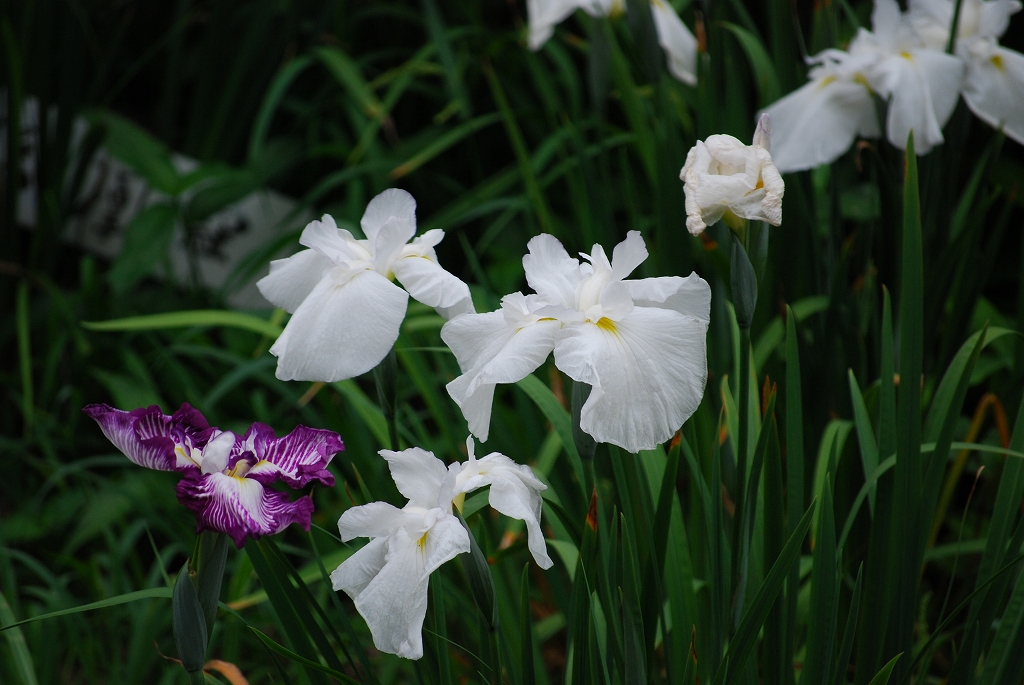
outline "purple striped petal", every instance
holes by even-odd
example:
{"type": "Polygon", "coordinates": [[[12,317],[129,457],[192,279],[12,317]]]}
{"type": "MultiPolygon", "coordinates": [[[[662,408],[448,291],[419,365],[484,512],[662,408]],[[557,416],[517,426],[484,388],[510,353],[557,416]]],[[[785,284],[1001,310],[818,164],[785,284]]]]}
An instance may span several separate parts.
{"type": "Polygon", "coordinates": [[[225,533],[232,538],[237,548],[242,548],[248,538],[278,533],[292,523],[299,523],[305,530],[309,530],[313,504],[311,498],[306,496],[291,502],[287,494],[265,487],[255,479],[231,476],[222,473],[202,474],[194,471],[186,474],[179,482],[176,490],[179,501],[195,513],[198,532],[209,530],[225,533]]]}
{"type": "Polygon", "coordinates": [[[254,456],[254,463],[244,476],[266,485],[281,479],[294,489],[315,481],[331,488],[335,483],[333,475],[326,469],[335,454],[344,449],[344,444],[336,433],[326,430],[299,426],[283,438],[277,438],[270,427],[261,423],[254,423],[242,441],[241,450],[254,456]]]}
{"type": "Polygon", "coordinates": [[[190,460],[176,453],[176,447],[202,447],[208,439],[211,431],[207,422],[198,411],[185,404],[172,416],[164,415],[156,405],[127,412],[104,404],[95,404],[84,407],[82,411],[95,420],[107,438],[134,463],[151,469],[170,471],[184,471],[197,468],[190,460]]]}

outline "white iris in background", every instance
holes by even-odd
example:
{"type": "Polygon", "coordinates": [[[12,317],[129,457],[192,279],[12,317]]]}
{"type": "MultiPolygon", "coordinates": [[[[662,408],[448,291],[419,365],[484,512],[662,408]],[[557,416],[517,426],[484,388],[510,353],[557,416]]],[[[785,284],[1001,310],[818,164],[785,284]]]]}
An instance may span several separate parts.
{"type": "MultiPolygon", "coordinates": [[[[967,66],[962,95],[973,113],[989,125],[998,129],[1017,142],[1024,144],[1024,54],[999,46],[998,40],[1008,27],[1010,16],[1021,9],[1021,3],[1014,0],[962,0],[955,51],[967,66]]],[[[944,50],[948,40],[954,8],[952,0],[911,0],[909,13],[915,29],[929,47],[944,50]]]]}
{"type": "Polygon", "coordinates": [[[880,135],[874,104],[875,94],[887,100],[886,136],[895,147],[904,149],[909,133],[914,130],[917,154],[924,154],[943,141],[942,129],[954,110],[963,83],[964,67],[960,60],[927,43],[915,31],[911,20],[901,13],[896,0],[876,0],[872,18],[874,31],[860,30],[846,51],[828,50],[812,58],[811,82],[766,108],[773,121],[773,155],[777,168],[782,172],[799,171],[832,162],[846,151],[856,136],[872,137],[880,135]]]}
{"type": "Polygon", "coordinates": [[[552,566],[539,525],[541,506],[540,492],[546,488],[528,468],[496,452],[476,461],[470,437],[468,462],[446,466],[430,452],[415,447],[399,452],[383,450],[379,453],[388,460],[392,478],[408,503],[401,509],[380,501],[348,509],[338,522],[343,541],[364,536],[372,540],[340,565],[331,575],[334,589],[347,592],[366,621],[377,649],[415,660],[423,656],[422,628],[428,601],[429,575],[444,563],[471,549],[468,533],[453,512],[453,500],[460,502],[466,493],[490,484],[490,505],[507,516],[523,520],[527,525],[530,551],[542,569],[552,566]]]}
{"type": "Polygon", "coordinates": [[[595,245],[583,263],[569,256],[559,241],[548,233],[532,238],[523,261],[527,281],[537,294],[514,293],[504,297],[499,311],[481,314],[466,314],[453,318],[442,328],[441,337],[455,354],[463,374],[448,384],[448,392],[464,412],[471,432],[481,440],[487,440],[495,384],[517,382],[539,367],[553,350],[556,366],[577,382],[589,384],[593,389],[581,412],[581,428],[598,441],[615,444],[631,452],[652,448],[670,438],[700,404],[706,380],[706,333],[709,321],[710,287],[698,275],[625,280],[649,255],[639,232],[631,231],[609,259],[600,245],[595,245]]]}
{"type": "Polygon", "coordinates": [[[260,291],[270,302],[293,314],[270,352],[278,357],[277,377],[283,380],[336,381],[363,374],[378,365],[395,343],[406,311],[409,294],[446,317],[473,310],[468,285],[439,266],[434,248],[444,237],[443,231],[434,228],[413,240],[416,231],[415,200],[406,190],[390,189],[372,199],[360,223],[365,239],[356,239],[349,231],[338,228],[330,215],[307,225],[299,241],[308,248],[288,258],[270,263],[270,274],[256,283],[260,291]],[[392,282],[396,277],[405,289],[392,282]]]}
{"type": "MultiPolygon", "coordinates": [[[[677,79],[689,85],[696,85],[697,40],[666,0],[650,0],[652,16],[659,44],[666,53],[669,72],[677,79]]],[[[625,0],[527,0],[530,32],[529,47],[538,51],[553,34],[554,27],[579,8],[595,17],[612,16],[626,11],[625,0]]]]}
{"type": "Polygon", "coordinates": [[[752,145],[745,145],[734,137],[722,134],[709,136],[705,141],[698,141],[688,154],[679,176],[684,183],[687,228],[692,235],[699,235],[709,226],[730,215],[749,220],[760,220],[776,226],[781,224],[784,183],[772,160],[768,115],[762,114],[754,133],[752,145]]]}

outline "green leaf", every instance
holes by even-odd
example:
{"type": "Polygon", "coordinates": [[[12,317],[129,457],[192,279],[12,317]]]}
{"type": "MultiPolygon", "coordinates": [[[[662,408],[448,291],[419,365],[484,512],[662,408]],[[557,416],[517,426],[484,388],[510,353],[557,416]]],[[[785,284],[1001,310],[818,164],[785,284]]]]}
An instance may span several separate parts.
{"type": "Polygon", "coordinates": [[[0,626],[0,632],[19,627],[34,622],[106,608],[141,600],[158,598],[165,599],[170,599],[172,595],[172,589],[164,587],[137,591],[127,593],[103,600],[71,608],[48,613],[21,620],[8,625],[0,626]]]}
{"type": "Polygon", "coordinates": [[[93,110],[86,113],[87,120],[92,124],[102,126],[106,132],[104,146],[111,155],[134,170],[154,189],[172,197],[176,196],[185,189],[181,183],[181,177],[172,163],[169,151],[165,145],[143,129],[127,119],[111,111],[103,110],[93,110]]]}
{"type": "Polygon", "coordinates": [[[530,563],[524,565],[520,586],[520,624],[521,646],[520,673],[521,685],[536,685],[534,658],[534,650],[535,642],[533,632],[533,624],[530,604],[529,581],[530,563]]]}
{"type": "Polygon", "coordinates": [[[140,316],[104,321],[89,322],[84,321],[80,324],[89,330],[104,331],[128,331],[155,330],[194,327],[225,326],[247,330],[274,338],[280,335],[282,328],[262,318],[240,312],[224,310],[189,310],[168,313],[140,316]]]}
{"type": "Polygon", "coordinates": [[[164,263],[173,238],[179,210],[173,204],[159,203],[150,206],[134,217],[126,227],[123,246],[108,275],[109,282],[116,293],[125,293],[130,289],[142,278],[152,273],[164,263]]]}
{"type": "Polygon", "coordinates": [[[841,685],[845,682],[857,628],[857,621],[862,593],[863,563],[859,567],[852,595],[847,620],[844,631],[842,644],[835,662],[830,681],[833,685],[841,685]]]}
{"type": "MultiPolygon", "coordinates": [[[[752,323],[758,295],[757,278],[747,253],[738,237],[734,232],[730,232],[732,240],[730,276],[732,296],[737,322],[742,329],[748,329],[752,323]]],[[[741,383],[746,381],[741,378],[741,383]]]]}
{"type": "Polygon", "coordinates": [[[787,313],[786,324],[781,316],[775,316],[764,329],[757,341],[753,346],[753,353],[755,370],[761,370],[775,351],[785,342],[788,351],[788,341],[787,332],[790,313],[795,316],[796,322],[800,322],[813,315],[827,310],[830,302],[828,296],[812,296],[793,303],[787,307],[787,313]]]}
{"type": "Polygon", "coordinates": [[[804,514],[746,610],[727,650],[723,664],[719,668],[713,681],[717,685],[736,682],[739,673],[743,671],[747,660],[772,604],[781,589],[792,566],[796,561],[813,517],[816,502],[813,502],[804,514]]]}
{"type": "Polygon", "coordinates": [[[1014,590],[1005,606],[983,668],[979,682],[1005,685],[1018,685],[1024,676],[1024,576],[1019,576],[1014,590]]]}
{"type": "Polygon", "coordinates": [[[406,176],[474,133],[501,120],[501,115],[497,113],[483,115],[459,125],[443,134],[431,138],[428,145],[401,164],[392,169],[388,175],[393,179],[398,179],[406,176]]]}
{"type": "Polygon", "coordinates": [[[248,156],[249,160],[254,160],[259,156],[274,114],[288,89],[292,83],[312,62],[312,58],[306,54],[289,61],[280,68],[267,90],[253,125],[249,143],[248,156]]]}
{"type": "Polygon", "coordinates": [[[834,655],[838,613],[838,577],[832,490],[831,471],[825,475],[818,512],[818,537],[814,547],[811,583],[810,606],[814,608],[809,613],[806,652],[800,683],[804,685],[826,682],[831,672],[834,655]]]}
{"type": "Polygon", "coordinates": [[[897,661],[902,656],[902,652],[893,657],[870,681],[869,685],[887,685],[892,671],[897,661]]]}
{"type": "Polygon", "coordinates": [[[177,576],[172,595],[172,621],[174,636],[179,658],[187,672],[194,673],[202,670],[204,664],[208,640],[208,635],[204,613],[186,563],[182,567],[177,576]]]}
{"type": "MultiPolygon", "coordinates": [[[[923,325],[923,256],[917,164],[912,131],[906,147],[903,203],[902,260],[900,274],[900,385],[896,440],[897,463],[894,469],[893,514],[891,519],[893,554],[890,562],[895,586],[893,613],[886,639],[889,653],[910,653],[917,610],[917,586],[923,550],[917,541],[930,524],[932,512],[921,510],[921,483],[924,475],[920,450],[921,438],[921,378],[923,366],[924,336],[923,325]]],[[[906,665],[896,669],[900,680],[904,679],[906,665]]]]}
{"type": "Polygon", "coordinates": [[[258,639],[267,647],[273,651],[295,662],[330,676],[344,683],[348,683],[354,685],[361,685],[358,681],[334,669],[325,666],[317,662],[302,656],[292,651],[281,645],[254,627],[246,623],[246,627],[255,634],[258,639]]]}
{"type": "Polygon", "coordinates": [[[516,385],[531,398],[557,432],[575,473],[585,502],[589,500],[590,494],[585,491],[585,479],[582,461],[575,445],[572,424],[570,416],[558,401],[553,392],[541,381],[533,373],[520,380],[516,385]]]}
{"type": "Polygon", "coordinates": [[[212,531],[205,531],[200,536],[200,549],[197,578],[196,577],[198,598],[204,613],[208,634],[212,634],[220,597],[220,593],[229,545],[229,537],[225,534],[212,531]]]}
{"type": "Polygon", "coordinates": [[[331,74],[345,89],[365,115],[372,119],[382,114],[384,110],[383,105],[366,83],[358,66],[344,51],[332,46],[322,46],[314,49],[313,53],[324,65],[331,74]]]}
{"type": "MultiPolygon", "coordinates": [[[[848,379],[856,429],[859,443],[863,469],[866,480],[877,468],[879,455],[873,427],[860,389],[852,370],[848,369],[848,379]]],[[[875,488],[873,483],[868,493],[870,509],[873,516],[875,503],[875,488]]]]}
{"type": "Polygon", "coordinates": [[[13,669],[22,685],[37,685],[38,681],[32,656],[29,650],[22,631],[14,626],[16,622],[12,611],[4,595],[0,591],[0,629],[13,628],[4,634],[13,660],[13,669]]]}
{"type": "Polygon", "coordinates": [[[758,87],[760,107],[764,107],[779,99],[782,93],[772,60],[759,39],[749,31],[735,24],[728,22],[722,22],[721,25],[735,36],[745,52],[755,76],[758,87]]]}
{"type": "Polygon", "coordinates": [[[469,582],[471,593],[484,620],[490,631],[498,630],[498,611],[495,599],[495,591],[494,582],[487,559],[480,548],[472,531],[460,513],[459,518],[467,533],[470,544],[470,551],[460,554],[459,558],[469,582]]]}
{"type": "MultiPolygon", "coordinates": [[[[796,310],[787,306],[786,315],[785,427],[786,431],[786,519],[790,536],[794,532],[804,506],[805,472],[802,389],[799,349],[799,341],[796,325],[796,310]]],[[[799,590],[799,568],[792,568],[787,583],[784,623],[783,655],[792,655],[796,647],[797,601],[799,590]]]]}

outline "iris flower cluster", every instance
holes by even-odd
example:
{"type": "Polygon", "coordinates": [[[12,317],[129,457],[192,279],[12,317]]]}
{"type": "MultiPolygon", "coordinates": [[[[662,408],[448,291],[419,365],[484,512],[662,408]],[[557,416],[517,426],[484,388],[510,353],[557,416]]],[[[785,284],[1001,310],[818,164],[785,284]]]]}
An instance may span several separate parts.
{"type": "MultiPolygon", "coordinates": [[[[271,351],[278,358],[277,377],[327,382],[356,376],[379,365],[395,344],[410,294],[448,319],[440,335],[454,353],[462,373],[446,387],[462,410],[472,434],[486,441],[495,385],[519,381],[554,355],[555,365],[575,381],[592,387],[580,414],[579,427],[598,441],[618,445],[632,452],[653,448],[670,438],[701,403],[707,376],[706,337],[710,314],[710,287],[699,275],[630,279],[649,255],[641,233],[632,230],[608,255],[600,244],[573,258],[552,234],[530,239],[522,264],[532,293],[508,293],[495,312],[475,313],[466,284],[439,266],[434,248],[444,235],[437,229],[416,237],[415,200],[405,191],[391,189],[372,199],[361,222],[362,239],[339,227],[329,215],[307,225],[299,242],[308,249],[271,264],[270,274],[258,283],[265,297],[293,314],[271,351]]],[[[471,547],[469,533],[456,514],[468,493],[488,486],[490,507],[526,524],[529,551],[542,569],[552,565],[540,525],[544,485],[531,469],[495,451],[477,460],[473,436],[467,438],[467,461],[446,464],[423,448],[380,451],[406,504],[401,508],[380,501],[352,507],[338,520],[342,540],[371,539],[332,573],[333,587],[350,595],[369,627],[378,649],[415,660],[423,655],[422,635],[430,573],[471,547]]],[[[85,407],[105,436],[133,462],[150,469],[181,472],[177,499],[195,514],[198,529],[228,534],[240,549],[248,539],[278,533],[294,522],[309,530],[313,504],[309,495],[294,498],[273,486],[335,485],[327,464],[345,447],[336,433],[301,426],[279,439],[270,427],[256,422],[241,436],[213,427],[187,403],[171,416],[154,406],[126,412],[103,404],[85,407]]],[[[780,223],[784,185],[771,159],[768,118],[762,117],[750,146],[728,136],[712,136],[692,149],[682,171],[689,229],[695,234],[717,221],[735,217],[780,223]]]]}
{"type": "Polygon", "coordinates": [[[901,12],[896,0],[876,0],[872,17],[873,30],[860,29],[846,50],[830,49],[810,58],[809,83],[765,109],[775,123],[773,158],[782,173],[803,170],[830,163],[842,155],[858,136],[869,138],[882,136],[875,108],[875,96],[888,102],[884,133],[894,146],[903,150],[910,131],[914,131],[916,152],[924,154],[943,142],[942,128],[950,118],[961,94],[974,115],[1024,145],[1024,56],[997,44],[1008,25],[1010,16],[1022,8],[1018,0],[962,0],[952,54],[946,54],[954,15],[955,0],[910,0],[908,12],[901,12]]]}

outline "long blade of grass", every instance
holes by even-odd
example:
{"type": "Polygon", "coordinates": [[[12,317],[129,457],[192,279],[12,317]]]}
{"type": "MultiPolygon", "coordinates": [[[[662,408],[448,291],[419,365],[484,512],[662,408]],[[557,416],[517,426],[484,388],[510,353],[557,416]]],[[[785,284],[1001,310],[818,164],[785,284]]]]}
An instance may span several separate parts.
{"type": "Polygon", "coordinates": [[[276,338],[282,332],[282,327],[259,317],[241,312],[225,310],[190,310],[123,318],[105,321],[82,321],[81,325],[89,330],[104,331],[127,331],[158,330],[178,328],[221,326],[237,328],[276,338]]]}

